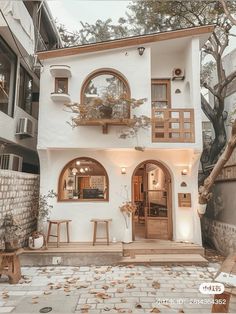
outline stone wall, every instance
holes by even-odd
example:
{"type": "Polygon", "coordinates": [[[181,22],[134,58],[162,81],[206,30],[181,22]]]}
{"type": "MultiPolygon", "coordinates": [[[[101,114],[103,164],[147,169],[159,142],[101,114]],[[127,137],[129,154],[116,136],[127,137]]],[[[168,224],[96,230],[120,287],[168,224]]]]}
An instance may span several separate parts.
{"type": "Polygon", "coordinates": [[[221,222],[221,221],[214,220],[205,216],[204,216],[202,220],[202,229],[203,241],[204,243],[214,247],[223,255],[226,256],[231,253],[236,252],[236,225],[221,222]]]}
{"type": "Polygon", "coordinates": [[[33,214],[32,206],[32,202],[35,196],[39,191],[39,177],[38,175],[19,172],[6,170],[0,170],[0,221],[2,222],[5,215],[12,213],[19,224],[22,228],[20,239],[22,246],[27,245],[27,240],[30,233],[36,229],[36,221],[33,214]]]}

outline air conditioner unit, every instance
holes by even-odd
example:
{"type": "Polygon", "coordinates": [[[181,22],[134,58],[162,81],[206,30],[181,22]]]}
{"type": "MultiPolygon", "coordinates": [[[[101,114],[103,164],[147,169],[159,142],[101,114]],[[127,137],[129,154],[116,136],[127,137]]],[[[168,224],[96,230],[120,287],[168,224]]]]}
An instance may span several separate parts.
{"type": "Polygon", "coordinates": [[[22,167],[23,157],[13,154],[3,154],[1,155],[0,156],[0,169],[11,170],[18,171],[22,171],[22,167]]]}
{"type": "Polygon", "coordinates": [[[185,71],[183,69],[179,68],[174,68],[172,72],[172,80],[184,80],[185,76],[185,71]]]}
{"type": "Polygon", "coordinates": [[[19,118],[16,131],[16,135],[20,136],[21,138],[28,137],[33,137],[34,135],[34,126],[33,121],[28,118],[19,118]]]}

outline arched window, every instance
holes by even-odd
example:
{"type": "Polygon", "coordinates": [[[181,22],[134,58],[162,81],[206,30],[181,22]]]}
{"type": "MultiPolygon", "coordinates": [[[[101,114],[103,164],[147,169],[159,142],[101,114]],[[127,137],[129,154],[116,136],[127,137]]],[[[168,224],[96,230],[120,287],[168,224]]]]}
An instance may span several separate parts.
{"type": "Polygon", "coordinates": [[[66,165],[63,169],[60,175],[59,182],[58,200],[61,201],[108,201],[109,186],[108,177],[106,171],[102,165],[94,159],[85,157],[81,157],[73,160],[66,165]]]}
{"type": "Polygon", "coordinates": [[[124,102],[121,100],[125,98],[130,98],[130,89],[127,81],[122,74],[114,70],[107,69],[103,69],[95,72],[90,75],[85,81],[82,88],[81,95],[81,103],[86,106],[92,108],[99,107],[99,111],[93,114],[99,113],[94,118],[108,119],[109,118],[130,118],[130,111],[126,103],[126,107],[124,107],[124,102]]]}

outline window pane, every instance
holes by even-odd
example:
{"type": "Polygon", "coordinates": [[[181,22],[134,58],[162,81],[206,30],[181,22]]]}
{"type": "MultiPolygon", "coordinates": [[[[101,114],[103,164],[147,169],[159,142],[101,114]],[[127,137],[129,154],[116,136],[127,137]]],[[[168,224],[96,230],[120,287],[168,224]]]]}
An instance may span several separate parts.
{"type": "Polygon", "coordinates": [[[68,83],[68,79],[66,78],[56,78],[55,87],[55,92],[58,93],[68,93],[68,87],[67,89],[68,83]]]}
{"type": "Polygon", "coordinates": [[[59,194],[61,200],[69,200],[71,199],[80,201],[81,200],[106,200],[108,197],[108,185],[106,173],[103,167],[97,162],[88,158],[79,158],[75,161],[71,162],[61,177],[60,188],[61,189],[59,194]]]}
{"type": "MultiPolygon", "coordinates": [[[[103,73],[105,74],[100,74],[91,79],[87,84],[84,89],[83,102],[84,104],[97,109],[98,116],[93,118],[129,118],[129,108],[125,102],[121,100],[124,96],[128,96],[128,88],[124,81],[117,76],[107,73],[103,73]],[[120,100],[120,101],[112,103],[113,99],[120,100]],[[109,99],[111,100],[109,103],[109,99]]],[[[93,114],[96,115],[95,109],[93,114]]]]}
{"type": "Polygon", "coordinates": [[[33,79],[23,67],[21,67],[20,70],[20,81],[19,100],[19,107],[20,107],[28,113],[31,114],[32,112],[32,103],[33,83],[33,79]]]}
{"type": "Polygon", "coordinates": [[[7,114],[12,116],[13,114],[14,98],[16,71],[16,56],[2,39],[1,37],[0,39],[0,110],[7,114]]]}
{"type": "Polygon", "coordinates": [[[161,83],[155,82],[155,83],[153,82],[151,86],[151,90],[152,106],[154,108],[168,108],[169,106],[168,101],[168,97],[169,89],[168,91],[169,86],[168,81],[166,83],[160,82],[161,83]]]}

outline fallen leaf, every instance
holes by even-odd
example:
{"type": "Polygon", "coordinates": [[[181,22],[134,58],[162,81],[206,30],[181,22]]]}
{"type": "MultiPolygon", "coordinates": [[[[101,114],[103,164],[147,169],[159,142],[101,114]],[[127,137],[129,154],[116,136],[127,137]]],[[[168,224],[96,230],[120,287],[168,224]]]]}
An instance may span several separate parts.
{"type": "Polygon", "coordinates": [[[98,298],[104,299],[108,299],[111,297],[109,295],[103,292],[99,292],[97,293],[96,294],[97,299],[98,298]]]}
{"type": "Polygon", "coordinates": [[[142,305],[139,303],[138,302],[135,306],[136,309],[142,309],[142,305]]]}
{"type": "Polygon", "coordinates": [[[44,295],[49,295],[53,292],[50,291],[44,291],[44,295]]]}
{"type": "Polygon", "coordinates": [[[127,299],[123,298],[121,298],[121,302],[123,303],[127,303],[127,299]]]}
{"type": "Polygon", "coordinates": [[[157,281],[153,281],[152,286],[152,287],[156,289],[160,289],[160,283],[157,281]]]}
{"type": "Polygon", "coordinates": [[[129,282],[126,286],[127,289],[132,289],[136,287],[134,284],[130,283],[129,282]]]}
{"type": "Polygon", "coordinates": [[[179,312],[177,313],[185,313],[183,309],[179,309],[179,312]]]}
{"type": "Polygon", "coordinates": [[[117,288],[116,292],[119,293],[123,293],[124,292],[124,288],[117,288]]]}
{"type": "Polygon", "coordinates": [[[161,311],[157,308],[154,307],[150,312],[153,313],[160,313],[161,311]]]}
{"type": "Polygon", "coordinates": [[[104,285],[101,287],[105,290],[108,290],[109,288],[109,286],[108,285],[104,285]]]}
{"type": "Polygon", "coordinates": [[[39,302],[36,300],[32,300],[32,304],[37,304],[39,302]]]}

